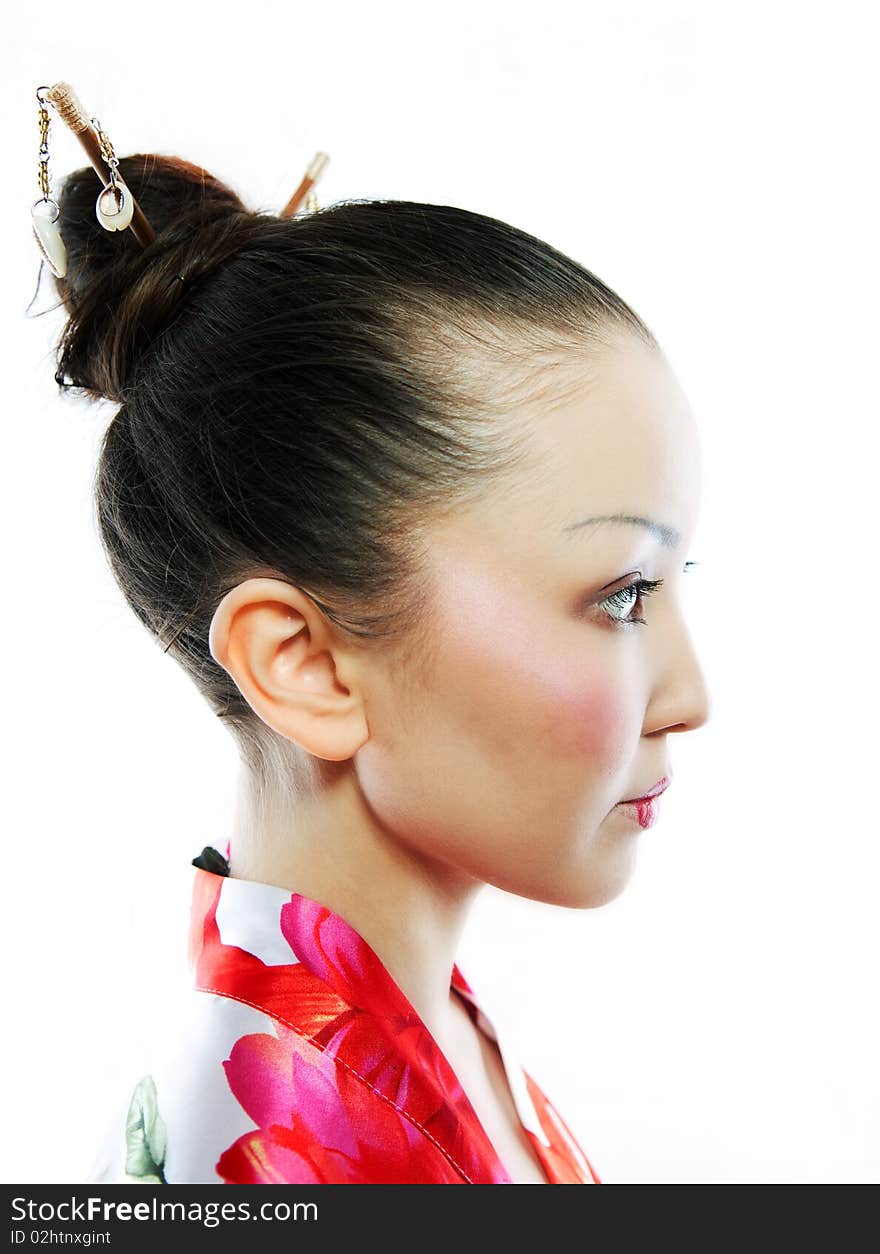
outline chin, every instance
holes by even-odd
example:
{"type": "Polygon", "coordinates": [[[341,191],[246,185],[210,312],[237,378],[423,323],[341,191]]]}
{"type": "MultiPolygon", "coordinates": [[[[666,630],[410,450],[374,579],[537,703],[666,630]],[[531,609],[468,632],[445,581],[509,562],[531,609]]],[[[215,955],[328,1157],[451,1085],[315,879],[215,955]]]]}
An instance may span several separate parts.
{"type": "Polygon", "coordinates": [[[607,851],[604,857],[596,853],[589,865],[584,867],[580,875],[575,867],[558,886],[559,890],[552,899],[555,903],[576,909],[591,909],[607,905],[622,895],[632,880],[636,866],[636,848],[634,843],[626,847],[619,847],[607,851]]]}
{"type": "Polygon", "coordinates": [[[552,895],[542,895],[536,899],[552,904],[574,909],[592,909],[606,905],[618,898],[624,891],[632,877],[628,875],[624,877],[597,882],[592,882],[588,885],[568,884],[552,895]]]}
{"type": "Polygon", "coordinates": [[[607,882],[591,891],[567,903],[573,908],[582,909],[597,908],[608,904],[622,895],[630,881],[632,875],[628,875],[621,879],[607,882]]]}
{"type": "Polygon", "coordinates": [[[618,851],[601,861],[595,856],[590,866],[579,869],[569,867],[566,875],[560,879],[559,868],[555,866],[552,878],[542,882],[516,883],[500,878],[493,881],[497,887],[520,896],[547,904],[563,906],[574,909],[586,909],[597,908],[610,903],[623,893],[632,879],[635,868],[635,856],[633,852],[625,853],[618,851]]]}

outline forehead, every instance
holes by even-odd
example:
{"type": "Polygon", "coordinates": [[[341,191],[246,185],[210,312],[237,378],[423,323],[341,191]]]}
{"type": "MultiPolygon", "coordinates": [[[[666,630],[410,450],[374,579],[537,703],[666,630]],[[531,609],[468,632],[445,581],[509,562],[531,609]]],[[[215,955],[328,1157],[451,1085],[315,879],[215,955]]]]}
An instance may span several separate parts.
{"type": "Polygon", "coordinates": [[[550,387],[535,405],[525,404],[513,418],[528,458],[509,487],[519,492],[522,506],[533,509],[548,524],[562,529],[588,516],[622,513],[647,516],[689,535],[697,523],[701,483],[699,434],[689,403],[663,354],[632,339],[579,361],[575,356],[559,370],[557,388],[550,387]]]}
{"type": "Polygon", "coordinates": [[[509,476],[486,492],[474,507],[447,519],[436,535],[435,556],[476,563],[501,560],[507,568],[528,565],[531,577],[539,569],[551,576],[556,563],[581,544],[575,537],[591,534],[591,551],[631,549],[636,542],[640,552],[667,551],[649,531],[636,526],[601,525],[578,528],[572,525],[597,515],[625,514],[649,518],[682,533],[681,555],[697,524],[700,493],[700,453],[698,431],[686,397],[662,353],[629,338],[596,354],[586,349],[581,359],[575,354],[541,383],[540,396],[520,403],[507,415],[512,435],[523,452],[523,460],[509,476]]]}

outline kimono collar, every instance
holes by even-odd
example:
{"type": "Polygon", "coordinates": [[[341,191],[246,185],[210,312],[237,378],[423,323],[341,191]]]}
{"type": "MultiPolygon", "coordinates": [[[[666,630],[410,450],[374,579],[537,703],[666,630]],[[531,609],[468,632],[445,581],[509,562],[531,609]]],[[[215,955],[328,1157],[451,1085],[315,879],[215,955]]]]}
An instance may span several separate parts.
{"type": "MultiPolygon", "coordinates": [[[[467,1182],[507,1183],[511,1180],[446,1056],[375,951],[346,920],[320,902],[278,886],[230,877],[228,857],[207,846],[195,860],[189,942],[190,960],[196,989],[240,1000],[303,1035],[369,1082],[369,1086],[429,1133],[467,1182]]],[[[475,1025],[497,1043],[519,1117],[551,1180],[558,1183],[599,1181],[572,1134],[530,1075],[523,1069],[455,963],[450,986],[460,993],[475,1025]]]]}
{"type": "MultiPolygon", "coordinates": [[[[200,869],[193,887],[193,909],[191,921],[191,961],[199,959],[192,946],[201,949],[205,942],[204,928],[207,913],[216,925],[224,950],[233,946],[271,967],[299,962],[350,1006],[393,1020],[419,1020],[414,1009],[377,954],[352,925],[328,907],[304,895],[262,882],[230,878],[228,859],[208,845],[191,863],[200,869]]],[[[474,993],[455,962],[452,969],[451,987],[474,1000],[474,993]]]]}

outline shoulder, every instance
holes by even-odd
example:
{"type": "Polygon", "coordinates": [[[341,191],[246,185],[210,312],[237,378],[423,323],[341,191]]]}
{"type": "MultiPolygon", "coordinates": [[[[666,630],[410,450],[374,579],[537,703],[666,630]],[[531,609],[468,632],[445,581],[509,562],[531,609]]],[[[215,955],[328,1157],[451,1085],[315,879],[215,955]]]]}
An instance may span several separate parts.
{"type": "Polygon", "coordinates": [[[431,1182],[460,1182],[460,1174],[407,1109],[382,1092],[382,1076],[369,1074],[370,1056],[378,1041],[368,1017],[339,1015],[335,1002],[324,1032],[313,1035],[322,1017],[314,1005],[286,1003],[287,1014],[281,1019],[236,998],[202,990],[194,991],[187,1018],[179,1027],[174,1048],[158,1054],[150,1073],[135,1077],[129,1091],[124,1094],[86,1180],[91,1183],[346,1183],[405,1182],[413,1178],[431,1182]]]}
{"type": "MultiPolygon", "coordinates": [[[[260,1081],[272,1067],[271,1055],[278,1047],[278,1026],[269,1015],[237,999],[199,990],[188,999],[184,1020],[175,1024],[173,1040],[167,1039],[157,1047],[149,1072],[133,1077],[130,1087],[123,1092],[87,1176],[87,1182],[222,1183],[225,1179],[217,1167],[225,1152],[256,1127],[252,1112],[262,1119],[264,1113],[259,1102],[260,1081]]],[[[301,1036],[303,1051],[319,1057],[320,1051],[301,1036]]]]}

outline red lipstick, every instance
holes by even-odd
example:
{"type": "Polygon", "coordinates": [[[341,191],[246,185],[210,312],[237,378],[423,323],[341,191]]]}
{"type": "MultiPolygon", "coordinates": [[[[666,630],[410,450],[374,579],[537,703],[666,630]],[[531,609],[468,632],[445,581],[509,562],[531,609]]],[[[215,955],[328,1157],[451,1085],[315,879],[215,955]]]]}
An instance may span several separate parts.
{"type": "Polygon", "coordinates": [[[670,785],[671,777],[667,775],[655,784],[647,793],[640,797],[632,799],[626,799],[618,803],[618,805],[635,807],[639,825],[643,828],[647,828],[653,825],[657,817],[654,805],[655,799],[670,785]]]}

